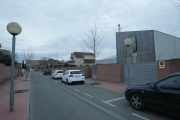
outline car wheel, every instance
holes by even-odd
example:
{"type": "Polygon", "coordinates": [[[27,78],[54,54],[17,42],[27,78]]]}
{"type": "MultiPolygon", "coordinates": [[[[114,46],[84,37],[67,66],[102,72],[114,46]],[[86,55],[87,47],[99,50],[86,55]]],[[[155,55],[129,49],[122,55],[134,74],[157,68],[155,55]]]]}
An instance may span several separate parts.
{"type": "Polygon", "coordinates": [[[144,110],[145,109],[145,105],[144,101],[140,95],[136,93],[133,93],[130,97],[130,101],[133,108],[137,110],[144,110]]]}
{"type": "Polygon", "coordinates": [[[54,76],[54,81],[56,79],[54,76]]]}
{"type": "Polygon", "coordinates": [[[69,84],[68,79],[67,78],[66,83],[68,86],[69,84]]]}
{"type": "Polygon", "coordinates": [[[82,85],[83,84],[86,82],[82,81],[82,85]]]}

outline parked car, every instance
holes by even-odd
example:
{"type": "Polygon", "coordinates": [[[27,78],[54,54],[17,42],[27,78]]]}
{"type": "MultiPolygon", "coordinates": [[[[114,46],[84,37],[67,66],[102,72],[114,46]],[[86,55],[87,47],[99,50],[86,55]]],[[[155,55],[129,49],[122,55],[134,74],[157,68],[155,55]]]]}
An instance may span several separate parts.
{"type": "Polygon", "coordinates": [[[167,114],[170,114],[174,116],[180,117],[180,77],[180,73],[175,73],[170,75],[169,75],[157,81],[150,83],[138,85],[131,86],[126,88],[125,94],[126,100],[130,102],[133,108],[137,110],[143,110],[146,108],[150,108],[158,111],[163,112],[167,114]]]}
{"type": "Polygon", "coordinates": [[[62,76],[62,83],[63,81],[67,83],[65,84],[69,84],[75,82],[80,82],[84,84],[85,80],[84,73],[83,75],[82,71],[78,70],[69,70],[65,71],[65,72],[62,76]]]}
{"type": "Polygon", "coordinates": [[[52,80],[54,77],[54,79],[58,78],[62,78],[63,72],[63,70],[56,70],[51,74],[52,80]]]}
{"type": "Polygon", "coordinates": [[[49,75],[47,74],[51,75],[51,70],[49,69],[44,69],[43,74],[44,75],[49,75]]]}

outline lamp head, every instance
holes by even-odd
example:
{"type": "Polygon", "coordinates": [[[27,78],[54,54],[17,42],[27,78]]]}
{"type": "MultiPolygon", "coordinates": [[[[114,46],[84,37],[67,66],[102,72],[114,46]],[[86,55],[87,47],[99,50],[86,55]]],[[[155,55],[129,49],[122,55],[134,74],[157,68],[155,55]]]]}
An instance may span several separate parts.
{"type": "Polygon", "coordinates": [[[132,40],[130,38],[126,38],[124,41],[124,43],[126,46],[130,46],[132,44],[132,40]]]}
{"type": "Polygon", "coordinates": [[[7,27],[7,31],[14,36],[20,34],[22,30],[21,26],[17,23],[16,22],[12,22],[8,24],[7,27]]]}

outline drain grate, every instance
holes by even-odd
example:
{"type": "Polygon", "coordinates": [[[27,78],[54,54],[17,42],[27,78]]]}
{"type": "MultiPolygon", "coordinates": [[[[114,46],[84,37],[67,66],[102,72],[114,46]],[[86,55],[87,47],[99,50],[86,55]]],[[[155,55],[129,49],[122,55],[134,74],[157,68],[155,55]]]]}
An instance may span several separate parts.
{"type": "Polygon", "coordinates": [[[15,90],[14,92],[15,94],[19,93],[23,93],[28,92],[28,89],[24,89],[26,90],[15,90]]]}

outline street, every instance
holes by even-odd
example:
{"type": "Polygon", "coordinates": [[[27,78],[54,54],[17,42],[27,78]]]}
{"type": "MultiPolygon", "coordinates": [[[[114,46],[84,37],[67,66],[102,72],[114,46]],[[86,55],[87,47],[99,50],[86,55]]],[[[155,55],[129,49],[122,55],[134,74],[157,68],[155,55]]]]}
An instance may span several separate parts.
{"type": "Polygon", "coordinates": [[[61,79],[55,79],[57,80],[51,79],[51,75],[45,76],[39,72],[33,72],[32,70],[30,81],[30,120],[93,120],[113,120],[117,119],[122,120],[129,120],[127,119],[136,120],[176,120],[177,118],[155,111],[148,109],[144,111],[138,111],[133,109],[130,104],[126,100],[123,93],[102,88],[94,86],[90,84],[81,84],[77,83],[77,84],[66,85],[66,83],[61,82],[61,79]]]}

